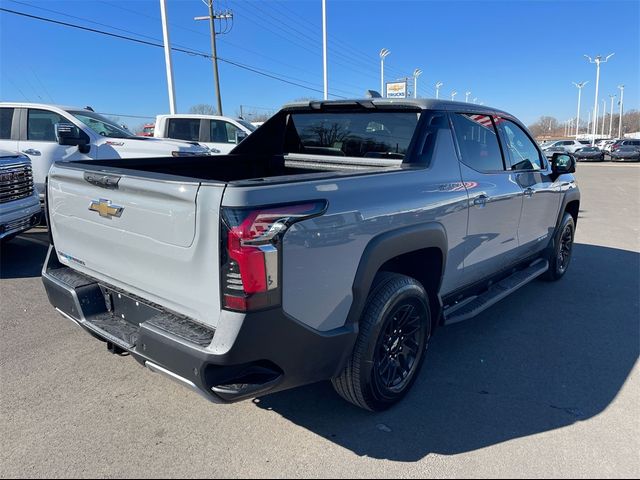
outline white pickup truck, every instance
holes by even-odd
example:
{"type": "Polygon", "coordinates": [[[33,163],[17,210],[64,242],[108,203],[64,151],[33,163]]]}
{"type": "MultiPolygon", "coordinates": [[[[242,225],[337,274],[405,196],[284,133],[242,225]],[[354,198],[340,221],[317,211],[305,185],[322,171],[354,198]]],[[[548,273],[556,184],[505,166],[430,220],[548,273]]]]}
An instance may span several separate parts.
{"type": "Polygon", "coordinates": [[[32,165],[35,187],[43,200],[45,180],[50,167],[56,161],[92,160],[112,158],[137,158],[170,156],[179,157],[208,154],[208,150],[194,142],[167,140],[136,136],[105,117],[86,108],[67,107],[32,103],[16,103],[0,102],[0,149],[10,151],[19,151],[29,157],[32,165]],[[59,125],[64,130],[61,136],[58,130],[59,125]]]}
{"type": "Polygon", "coordinates": [[[228,117],[200,114],[173,114],[171,115],[157,115],[155,125],[154,138],[173,139],[197,142],[209,148],[212,154],[227,154],[239,143],[258,128],[243,119],[236,119],[228,117]]]}

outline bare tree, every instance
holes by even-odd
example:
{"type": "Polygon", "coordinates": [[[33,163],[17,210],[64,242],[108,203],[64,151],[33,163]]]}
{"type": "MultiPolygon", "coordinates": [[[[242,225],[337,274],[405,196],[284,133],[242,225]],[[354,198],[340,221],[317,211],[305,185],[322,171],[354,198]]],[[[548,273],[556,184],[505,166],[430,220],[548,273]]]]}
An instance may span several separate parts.
{"type": "Polygon", "coordinates": [[[193,106],[189,108],[189,113],[193,114],[197,114],[216,115],[217,113],[215,109],[212,105],[206,104],[198,104],[193,106]]]}

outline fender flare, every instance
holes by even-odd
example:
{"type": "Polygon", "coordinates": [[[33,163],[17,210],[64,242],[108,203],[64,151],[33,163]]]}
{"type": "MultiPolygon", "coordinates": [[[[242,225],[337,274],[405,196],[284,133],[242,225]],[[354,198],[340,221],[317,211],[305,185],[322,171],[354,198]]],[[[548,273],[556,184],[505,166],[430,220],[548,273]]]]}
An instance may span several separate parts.
{"type": "MultiPolygon", "coordinates": [[[[448,245],[446,232],[442,224],[434,222],[410,226],[388,231],[378,235],[371,239],[363,251],[356,273],[352,287],[353,301],[346,320],[346,325],[357,324],[364,309],[369,292],[376,274],[384,263],[398,256],[427,248],[436,248],[440,250],[442,255],[442,265],[437,288],[439,292],[447,259],[448,245]]],[[[439,295],[437,301],[440,302],[439,295]]]]}

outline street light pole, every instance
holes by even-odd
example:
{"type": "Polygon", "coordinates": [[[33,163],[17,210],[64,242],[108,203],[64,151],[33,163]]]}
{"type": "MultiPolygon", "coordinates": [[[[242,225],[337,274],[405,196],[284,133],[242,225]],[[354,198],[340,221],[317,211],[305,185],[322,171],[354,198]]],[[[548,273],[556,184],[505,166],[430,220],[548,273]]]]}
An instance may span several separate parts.
{"type": "Polygon", "coordinates": [[[614,103],[614,98],[617,96],[614,94],[609,94],[611,101],[609,129],[609,138],[613,137],[612,136],[612,123],[613,119],[614,103]]]}
{"type": "Polygon", "coordinates": [[[625,87],[623,84],[618,86],[618,89],[620,89],[620,93],[621,97],[620,96],[619,111],[619,131],[618,138],[623,138],[622,135],[622,128],[623,106],[623,101],[624,87],[625,87]]]}
{"type": "Polygon", "coordinates": [[[381,63],[381,96],[386,97],[385,91],[384,88],[384,60],[390,53],[389,49],[383,48],[380,52],[379,57],[380,55],[381,63]]]}
{"type": "Polygon", "coordinates": [[[477,97],[474,97],[472,101],[472,103],[476,104],[477,100],[477,97]]]}
{"type": "Polygon", "coordinates": [[[578,104],[577,108],[576,125],[576,139],[577,139],[579,132],[580,110],[581,98],[581,94],[582,88],[589,82],[587,81],[583,82],[575,83],[577,82],[572,82],[578,89],[578,104]]]}
{"type": "Polygon", "coordinates": [[[606,99],[602,99],[603,107],[602,121],[601,136],[604,136],[605,127],[606,109],[606,99]]]}
{"type": "Polygon", "coordinates": [[[324,92],[324,100],[328,100],[328,84],[327,61],[327,39],[326,16],[326,0],[322,0],[322,13],[323,35],[323,70],[324,92]]]}
{"type": "Polygon", "coordinates": [[[166,0],[160,0],[161,17],[162,21],[164,47],[166,70],[168,89],[170,109],[171,114],[176,114],[176,107],[174,83],[172,64],[170,43],[168,26],[166,8],[166,0]]]}
{"type": "Polygon", "coordinates": [[[596,84],[594,102],[594,112],[593,110],[594,123],[592,133],[592,140],[591,145],[594,146],[595,145],[595,141],[597,126],[597,121],[594,120],[597,119],[598,101],[597,102],[599,85],[600,67],[600,63],[605,63],[616,53],[610,53],[603,61],[602,56],[598,55],[593,59],[587,55],[583,55],[589,60],[590,63],[596,63],[596,84]]]}
{"type": "Polygon", "coordinates": [[[472,92],[468,91],[466,92],[465,93],[465,102],[468,103],[468,99],[471,93],[472,92]]]}
{"type": "Polygon", "coordinates": [[[436,99],[439,99],[439,90],[443,85],[444,84],[440,81],[439,81],[435,84],[436,94],[436,99]]]}
{"type": "Polygon", "coordinates": [[[451,93],[451,100],[453,101],[458,92],[454,90],[451,93]]]}
{"type": "Polygon", "coordinates": [[[414,79],[414,98],[417,98],[417,78],[423,73],[421,69],[416,68],[413,73],[414,79]]]}

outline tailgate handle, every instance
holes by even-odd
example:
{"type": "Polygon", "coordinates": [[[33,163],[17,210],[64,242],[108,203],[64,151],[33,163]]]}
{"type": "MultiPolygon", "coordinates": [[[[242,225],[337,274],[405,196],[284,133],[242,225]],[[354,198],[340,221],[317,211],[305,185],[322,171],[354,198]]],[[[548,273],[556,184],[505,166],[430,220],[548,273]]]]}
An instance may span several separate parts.
{"type": "Polygon", "coordinates": [[[111,189],[117,189],[121,177],[116,175],[97,174],[86,172],[84,174],[84,180],[94,185],[102,188],[111,189]]]}

